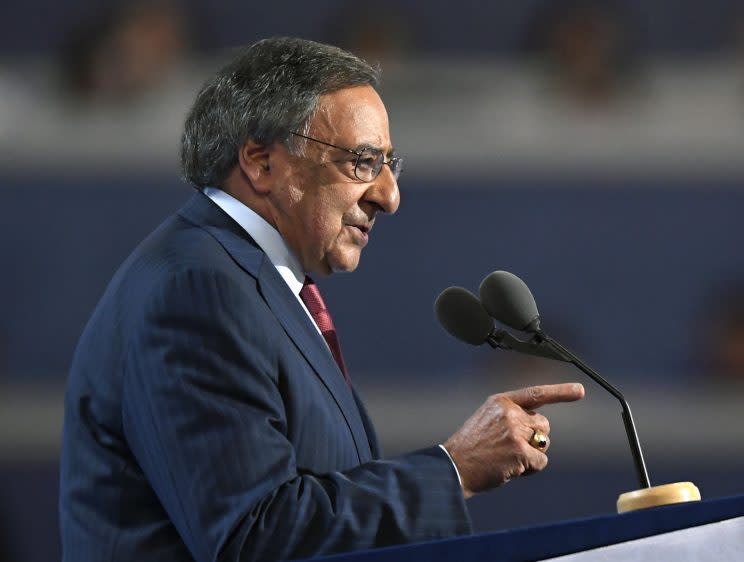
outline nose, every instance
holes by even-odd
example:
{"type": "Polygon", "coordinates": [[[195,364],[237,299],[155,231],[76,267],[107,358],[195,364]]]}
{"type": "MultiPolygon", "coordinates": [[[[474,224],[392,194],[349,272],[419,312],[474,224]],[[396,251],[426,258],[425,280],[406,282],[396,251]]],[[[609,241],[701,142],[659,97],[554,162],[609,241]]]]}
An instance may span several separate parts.
{"type": "Polygon", "coordinates": [[[383,166],[378,176],[370,186],[365,194],[365,200],[374,204],[380,210],[391,215],[398,210],[400,203],[400,194],[397,182],[389,166],[383,166]]]}

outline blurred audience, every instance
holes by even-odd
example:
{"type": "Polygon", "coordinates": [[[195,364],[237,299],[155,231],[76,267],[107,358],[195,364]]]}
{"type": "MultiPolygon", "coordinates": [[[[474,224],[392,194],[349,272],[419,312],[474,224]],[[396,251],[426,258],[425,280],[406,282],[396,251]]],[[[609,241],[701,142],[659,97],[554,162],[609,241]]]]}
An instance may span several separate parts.
{"type": "Polygon", "coordinates": [[[629,19],[619,4],[605,0],[550,0],[543,3],[533,16],[532,22],[527,31],[524,47],[526,53],[535,56],[547,65],[556,90],[578,104],[588,107],[602,107],[614,101],[624,90],[636,69],[637,61],[632,45],[632,34],[629,19]]]}
{"type": "Polygon", "coordinates": [[[372,64],[381,64],[387,67],[412,52],[415,42],[415,25],[410,25],[407,16],[404,5],[394,2],[387,1],[372,4],[346,3],[342,4],[335,16],[331,21],[326,36],[327,41],[352,52],[372,64]],[[348,24],[354,22],[353,26],[348,24]]]}
{"type": "Polygon", "coordinates": [[[169,0],[120,2],[101,16],[85,23],[71,35],[64,52],[63,80],[73,100],[85,102],[93,100],[106,103],[118,103],[125,102],[157,88],[162,84],[184,56],[189,43],[186,31],[186,18],[178,2],[169,0]]]}
{"type": "Polygon", "coordinates": [[[701,338],[706,342],[702,348],[704,373],[711,377],[711,382],[718,384],[744,386],[744,282],[740,282],[716,290],[707,301],[707,307],[701,316],[702,320],[696,327],[697,340],[701,338]]]}

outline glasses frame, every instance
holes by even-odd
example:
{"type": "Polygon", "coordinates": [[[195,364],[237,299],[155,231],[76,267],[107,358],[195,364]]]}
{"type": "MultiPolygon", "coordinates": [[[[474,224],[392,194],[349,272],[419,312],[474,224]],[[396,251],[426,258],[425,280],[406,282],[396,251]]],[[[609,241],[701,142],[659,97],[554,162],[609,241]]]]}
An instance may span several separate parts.
{"type": "Polygon", "coordinates": [[[388,165],[394,178],[398,179],[402,170],[403,157],[393,156],[386,161],[384,153],[382,154],[383,160],[379,168],[373,177],[369,179],[361,178],[358,173],[358,165],[365,151],[374,151],[380,153],[381,151],[372,147],[368,147],[361,150],[357,150],[332,144],[297,132],[289,131],[290,134],[296,136],[322,144],[357,156],[354,163],[354,175],[356,179],[362,182],[368,182],[372,181],[378,177],[382,170],[382,165],[388,165]]]}

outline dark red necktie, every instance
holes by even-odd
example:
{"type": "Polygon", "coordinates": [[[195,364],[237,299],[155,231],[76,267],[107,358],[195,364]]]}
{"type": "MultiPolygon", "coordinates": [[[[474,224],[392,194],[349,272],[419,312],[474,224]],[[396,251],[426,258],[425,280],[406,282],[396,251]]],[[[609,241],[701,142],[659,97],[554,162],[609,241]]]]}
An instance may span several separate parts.
{"type": "Polygon", "coordinates": [[[348,375],[338,339],[330,313],[326,307],[319,290],[317,286],[311,278],[306,276],[303,287],[300,292],[300,297],[306,306],[328,345],[332,354],[342,373],[347,383],[350,384],[350,380],[348,375]]]}

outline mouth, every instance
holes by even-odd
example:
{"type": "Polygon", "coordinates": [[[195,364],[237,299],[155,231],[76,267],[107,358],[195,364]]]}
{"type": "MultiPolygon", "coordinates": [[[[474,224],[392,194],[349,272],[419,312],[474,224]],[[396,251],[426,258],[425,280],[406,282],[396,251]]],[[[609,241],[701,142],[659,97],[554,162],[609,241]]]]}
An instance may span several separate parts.
{"type": "Polygon", "coordinates": [[[347,224],[346,226],[350,228],[352,232],[355,239],[362,245],[366,245],[369,239],[369,232],[371,231],[372,225],[370,224],[347,224]]]}

